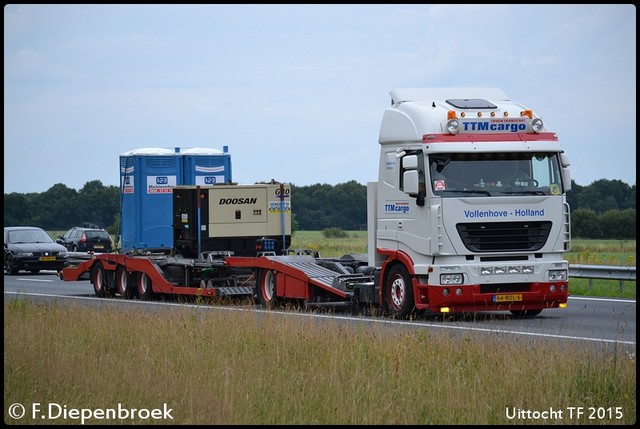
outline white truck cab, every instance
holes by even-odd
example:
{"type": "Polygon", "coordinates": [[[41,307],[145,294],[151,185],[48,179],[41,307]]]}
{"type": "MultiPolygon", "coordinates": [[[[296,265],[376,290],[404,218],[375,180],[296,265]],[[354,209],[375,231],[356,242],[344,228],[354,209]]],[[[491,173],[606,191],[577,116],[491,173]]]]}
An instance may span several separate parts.
{"type": "Polygon", "coordinates": [[[568,295],[568,264],[562,255],[570,249],[570,211],[565,197],[571,183],[569,164],[555,133],[547,131],[541,118],[530,109],[509,99],[499,88],[422,88],[418,89],[398,89],[391,91],[391,106],[384,111],[379,137],[380,148],[379,181],[368,183],[369,265],[380,269],[381,300],[394,315],[405,317],[416,308],[442,312],[508,310],[517,315],[535,315],[545,308],[565,307],[568,295]]]}

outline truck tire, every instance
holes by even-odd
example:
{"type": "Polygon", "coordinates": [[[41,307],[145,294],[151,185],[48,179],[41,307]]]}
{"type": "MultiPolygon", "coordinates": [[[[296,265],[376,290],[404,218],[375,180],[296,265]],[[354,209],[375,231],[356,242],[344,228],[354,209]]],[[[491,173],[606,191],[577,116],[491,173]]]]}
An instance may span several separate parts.
{"type": "Polygon", "coordinates": [[[143,300],[151,300],[154,298],[154,294],[152,286],[152,281],[150,277],[145,273],[138,273],[137,278],[137,290],[139,298],[143,300]]]}
{"type": "Polygon", "coordinates": [[[277,303],[276,290],[276,284],[277,278],[276,273],[271,270],[265,269],[259,271],[258,277],[257,292],[259,303],[265,308],[271,308],[277,303]]]}
{"type": "Polygon", "coordinates": [[[406,268],[400,264],[396,264],[390,268],[387,278],[384,295],[384,299],[385,307],[391,317],[399,319],[406,319],[414,310],[414,303],[413,288],[411,278],[406,268]]]}
{"type": "Polygon", "coordinates": [[[132,276],[128,272],[124,266],[120,265],[117,267],[115,280],[116,282],[116,289],[118,294],[124,298],[128,299],[132,297],[132,283],[131,285],[132,276]]]}
{"type": "Polygon", "coordinates": [[[91,272],[91,282],[93,285],[94,291],[96,296],[101,297],[106,297],[108,288],[108,279],[104,268],[101,262],[96,262],[91,272]]]}

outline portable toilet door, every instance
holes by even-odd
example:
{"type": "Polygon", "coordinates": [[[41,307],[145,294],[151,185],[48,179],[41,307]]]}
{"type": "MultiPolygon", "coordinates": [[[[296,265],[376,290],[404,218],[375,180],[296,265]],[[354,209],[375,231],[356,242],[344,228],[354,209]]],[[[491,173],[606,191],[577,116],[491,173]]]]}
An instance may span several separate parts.
{"type": "Polygon", "coordinates": [[[173,202],[172,191],[174,186],[183,184],[182,160],[178,148],[173,150],[162,148],[142,148],[120,154],[121,210],[120,216],[121,230],[121,251],[146,250],[154,249],[171,250],[173,243],[173,233],[172,224],[173,202]]]}
{"type": "Polygon", "coordinates": [[[183,161],[183,172],[184,176],[183,181],[183,185],[209,186],[217,184],[226,184],[231,183],[232,179],[231,166],[231,159],[228,151],[228,147],[224,146],[222,151],[210,148],[193,148],[183,149],[181,153],[183,161]]]}

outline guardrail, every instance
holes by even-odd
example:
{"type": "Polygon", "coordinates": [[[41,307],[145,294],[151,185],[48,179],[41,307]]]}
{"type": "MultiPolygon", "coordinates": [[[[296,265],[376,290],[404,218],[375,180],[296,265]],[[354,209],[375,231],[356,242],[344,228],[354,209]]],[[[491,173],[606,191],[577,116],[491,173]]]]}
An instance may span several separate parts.
{"type": "Polygon", "coordinates": [[[589,289],[592,288],[593,279],[619,280],[620,284],[620,292],[624,292],[624,281],[636,281],[636,266],[615,266],[593,265],[569,264],[569,278],[585,278],[589,279],[589,289]]]}

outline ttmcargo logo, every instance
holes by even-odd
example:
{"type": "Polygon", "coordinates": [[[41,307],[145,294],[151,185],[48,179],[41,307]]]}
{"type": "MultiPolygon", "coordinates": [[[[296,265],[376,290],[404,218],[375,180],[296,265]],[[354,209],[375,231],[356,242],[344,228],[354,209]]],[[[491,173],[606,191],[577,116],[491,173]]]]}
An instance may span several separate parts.
{"type": "Polygon", "coordinates": [[[242,205],[257,204],[257,198],[253,197],[254,198],[221,198],[219,201],[219,205],[242,205]]]}
{"type": "Polygon", "coordinates": [[[388,214],[394,213],[400,213],[405,214],[410,211],[409,201],[386,201],[384,205],[384,212],[388,214]]]}
{"type": "Polygon", "coordinates": [[[529,131],[527,124],[526,119],[522,118],[496,118],[492,119],[466,119],[461,121],[461,131],[469,133],[480,132],[509,133],[516,133],[529,131]]]}

